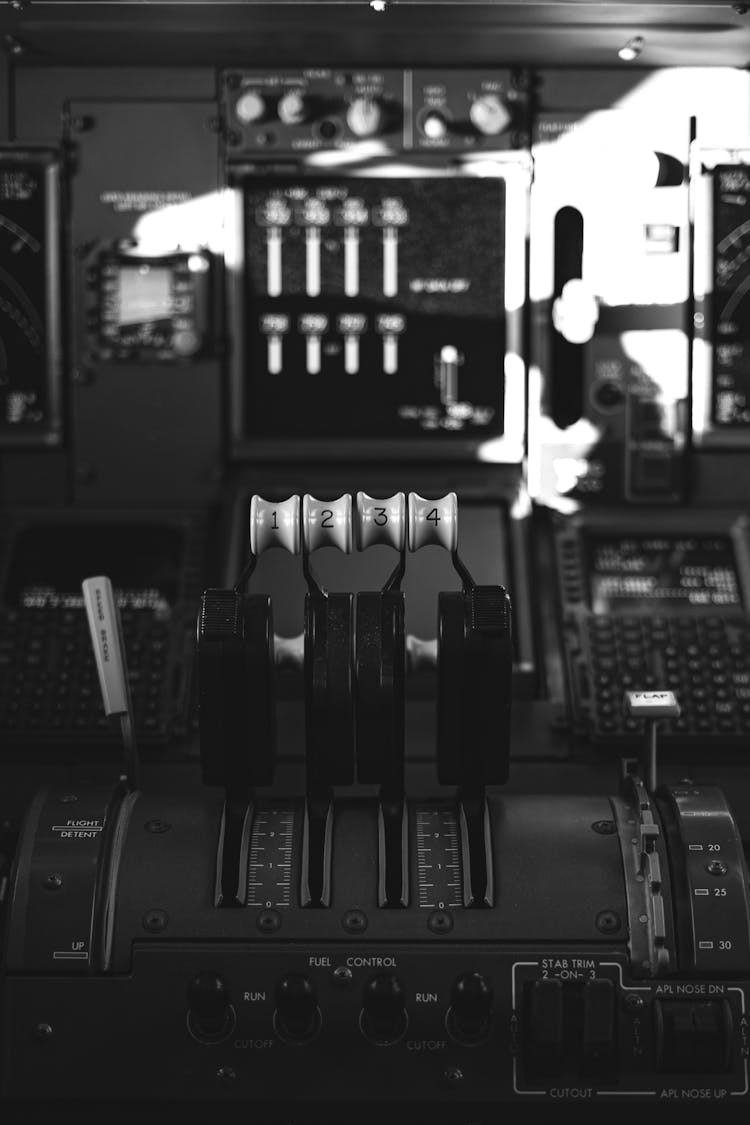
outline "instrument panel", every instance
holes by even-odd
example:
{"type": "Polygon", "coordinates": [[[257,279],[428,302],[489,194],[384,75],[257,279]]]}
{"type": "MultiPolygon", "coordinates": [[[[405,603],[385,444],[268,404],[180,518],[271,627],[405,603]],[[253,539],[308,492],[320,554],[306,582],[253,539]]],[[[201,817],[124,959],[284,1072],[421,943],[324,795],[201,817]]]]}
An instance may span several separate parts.
{"type": "MultiPolygon", "coordinates": [[[[13,95],[0,110],[0,588],[0,953],[0,1102],[21,1120],[143,1120],[266,1119],[288,1125],[426,1113],[454,1125],[486,1125],[522,1105],[553,1121],[706,1107],[720,1122],[748,1109],[750,777],[750,535],[746,457],[750,429],[747,242],[750,229],[750,87],[747,72],[728,65],[656,66],[652,33],[629,50],[589,69],[495,44],[496,65],[419,51],[401,66],[380,32],[347,56],[341,36],[317,60],[306,40],[263,57],[261,38],[197,35],[202,11],[109,68],[66,36],[64,57],[9,50],[0,81],[13,95]]],[[[395,24],[411,12],[363,13],[395,24]]]]}

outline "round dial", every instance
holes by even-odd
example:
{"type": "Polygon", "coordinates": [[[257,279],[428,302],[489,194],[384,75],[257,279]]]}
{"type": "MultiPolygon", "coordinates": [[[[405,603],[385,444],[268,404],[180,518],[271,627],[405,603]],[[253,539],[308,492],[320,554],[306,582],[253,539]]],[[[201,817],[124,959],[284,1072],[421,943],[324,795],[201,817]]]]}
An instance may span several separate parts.
{"type": "Polygon", "coordinates": [[[346,118],[348,127],[355,136],[365,138],[377,135],[381,130],[384,116],[382,104],[377,99],[366,96],[357,96],[351,103],[347,111],[346,118]]]}
{"type": "Polygon", "coordinates": [[[500,134],[508,128],[511,122],[511,114],[505,102],[495,93],[478,96],[471,106],[469,114],[472,125],[482,134],[488,136],[495,136],[500,134]]]}
{"type": "Polygon", "coordinates": [[[262,95],[253,90],[248,90],[241,94],[235,105],[235,113],[238,120],[243,124],[250,124],[259,121],[264,117],[266,110],[266,102],[262,95]]]}
{"type": "Polygon", "coordinates": [[[279,101],[277,109],[279,119],[285,124],[290,125],[302,124],[306,121],[309,114],[309,101],[303,92],[299,90],[292,90],[285,94],[279,101]]]}

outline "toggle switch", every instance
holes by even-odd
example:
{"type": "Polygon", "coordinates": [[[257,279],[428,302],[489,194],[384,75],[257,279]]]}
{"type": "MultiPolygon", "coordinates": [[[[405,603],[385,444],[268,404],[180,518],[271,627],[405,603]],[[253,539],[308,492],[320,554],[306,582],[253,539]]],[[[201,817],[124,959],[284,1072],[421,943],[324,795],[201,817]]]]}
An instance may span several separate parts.
{"type": "Polygon", "coordinates": [[[488,1031],[493,999],[492,989],[484,976],[476,972],[463,974],[454,982],[451,992],[451,1007],[448,1014],[448,1028],[454,1038],[464,1042],[474,1042],[483,1037],[488,1031]]]}
{"type": "Polygon", "coordinates": [[[435,382],[440,394],[441,403],[446,407],[454,406],[458,400],[458,370],[463,358],[454,345],[444,345],[436,356],[434,362],[435,382]]]}
{"type": "Polygon", "coordinates": [[[399,1040],[405,1032],[409,1020],[405,1007],[405,992],[400,980],[393,974],[378,974],[367,981],[363,993],[363,1007],[361,1017],[361,1028],[366,1037],[381,1046],[391,1045],[399,1040]]]}
{"type": "Polygon", "coordinates": [[[546,1081],[559,1076],[562,1070],[564,1041],[563,1036],[563,983],[558,979],[544,979],[527,983],[524,988],[523,1051],[523,1068],[526,1082],[532,1084],[546,1081]]]}
{"type": "Polygon", "coordinates": [[[406,329],[406,320],[402,314],[379,314],[376,319],[376,331],[382,338],[382,361],[384,373],[392,375],[398,373],[399,361],[399,337],[406,329]]]}
{"type": "Polygon", "coordinates": [[[367,330],[367,317],[360,313],[347,313],[337,316],[337,328],[339,335],[343,337],[344,343],[344,369],[347,375],[358,374],[360,367],[360,340],[367,330]]]}
{"type": "Polygon", "coordinates": [[[188,1025],[191,1032],[195,1037],[203,1040],[216,1041],[229,1035],[234,1024],[234,1014],[226,983],[219,974],[209,971],[201,971],[187,985],[188,1025]]]}
{"type": "Polygon", "coordinates": [[[708,1074],[727,1073],[732,1069],[732,1043],[734,1028],[732,1009],[726,998],[706,1001],[657,999],[654,1003],[657,1067],[658,1071],[689,1074],[700,1073],[708,1074]]]}
{"type": "Polygon", "coordinates": [[[290,225],[292,220],[292,211],[286,199],[282,195],[272,194],[265,201],[264,205],[256,211],[256,224],[266,230],[266,280],[267,296],[276,297],[282,295],[283,285],[282,253],[283,249],[283,230],[290,225]]]}
{"type": "Polygon", "coordinates": [[[344,290],[347,297],[359,296],[360,284],[360,263],[359,258],[361,231],[369,222],[369,211],[362,197],[350,196],[342,201],[341,205],[333,210],[333,221],[336,226],[343,228],[344,268],[344,290]]]}
{"type": "Polygon", "coordinates": [[[306,370],[309,375],[320,375],[322,363],[322,337],[328,330],[329,323],[328,318],[325,314],[315,313],[306,313],[300,315],[298,319],[298,327],[300,334],[305,337],[306,370]]]}
{"type": "Polygon", "coordinates": [[[382,229],[383,279],[382,283],[383,295],[387,297],[396,297],[398,289],[399,229],[409,223],[409,214],[402,199],[398,197],[384,197],[379,207],[374,208],[372,215],[373,224],[382,229]]]}
{"type": "Polygon", "coordinates": [[[299,1041],[309,1039],[318,1030],[321,1021],[316,991],[310,979],[301,973],[289,973],[277,985],[275,991],[276,1009],[274,1018],[276,1029],[282,1037],[299,1041]]]}
{"type": "Polygon", "coordinates": [[[595,978],[584,983],[582,994],[582,1070],[587,1080],[608,1084],[617,1082],[616,1024],[616,991],[613,981],[607,978],[595,978]]]}

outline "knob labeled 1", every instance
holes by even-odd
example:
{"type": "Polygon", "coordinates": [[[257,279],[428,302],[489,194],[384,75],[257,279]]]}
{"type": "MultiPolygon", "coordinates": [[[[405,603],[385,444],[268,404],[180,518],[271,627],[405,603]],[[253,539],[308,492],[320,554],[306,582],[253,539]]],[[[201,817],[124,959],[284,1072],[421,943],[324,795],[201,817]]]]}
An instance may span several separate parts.
{"type": "Polygon", "coordinates": [[[250,548],[253,555],[258,556],[271,547],[280,547],[295,556],[300,553],[300,504],[299,497],[295,495],[284,501],[269,501],[257,495],[252,495],[250,511],[250,548]]]}

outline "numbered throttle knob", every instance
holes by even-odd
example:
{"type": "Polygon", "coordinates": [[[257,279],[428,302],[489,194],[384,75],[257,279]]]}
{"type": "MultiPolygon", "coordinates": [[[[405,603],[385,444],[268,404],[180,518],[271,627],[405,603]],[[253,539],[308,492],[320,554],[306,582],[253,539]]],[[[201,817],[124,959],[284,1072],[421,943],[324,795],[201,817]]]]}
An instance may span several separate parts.
{"type": "Polygon", "coordinates": [[[360,550],[364,550],[375,544],[384,544],[400,551],[404,548],[406,541],[406,500],[403,492],[384,499],[376,499],[360,491],[356,497],[357,517],[357,545],[360,550]]]}
{"type": "Polygon", "coordinates": [[[318,1030],[320,1019],[316,990],[309,978],[302,974],[293,973],[287,975],[277,984],[275,992],[276,1008],[275,1016],[277,1029],[284,1038],[297,1040],[308,1039],[318,1030]]]}
{"type": "Polygon", "coordinates": [[[368,980],[363,993],[363,1007],[361,1021],[362,1030],[368,1038],[379,1045],[385,1046],[396,1042],[401,1039],[407,1027],[408,1019],[405,1007],[405,991],[400,981],[394,974],[378,974],[368,980]]]}
{"type": "Polygon", "coordinates": [[[201,971],[187,985],[188,1018],[190,1029],[197,1038],[214,1041],[224,1038],[231,1032],[234,1021],[234,1015],[226,983],[220,975],[210,971],[201,971]]]}
{"type": "Polygon", "coordinates": [[[299,497],[295,495],[284,501],[269,501],[255,494],[251,499],[250,514],[250,548],[253,555],[259,556],[266,550],[273,547],[280,547],[295,556],[300,553],[300,504],[299,497]]]}
{"type": "Polygon", "coordinates": [[[456,551],[458,536],[458,509],[456,493],[452,492],[439,499],[426,499],[415,493],[409,493],[408,510],[408,544],[410,552],[414,552],[427,545],[437,545],[451,552],[456,551]]]}
{"type": "Polygon", "coordinates": [[[449,1013],[449,1027],[454,1038],[466,1042],[474,1042],[483,1037],[488,1031],[493,997],[490,985],[481,974],[474,972],[461,975],[454,983],[451,992],[451,1007],[449,1013]]]}
{"type": "Polygon", "coordinates": [[[302,513],[303,540],[307,553],[327,546],[334,547],[346,554],[352,553],[352,503],[350,494],[346,494],[335,500],[320,500],[313,496],[306,494],[303,498],[302,513]]]}

